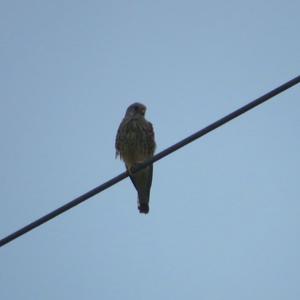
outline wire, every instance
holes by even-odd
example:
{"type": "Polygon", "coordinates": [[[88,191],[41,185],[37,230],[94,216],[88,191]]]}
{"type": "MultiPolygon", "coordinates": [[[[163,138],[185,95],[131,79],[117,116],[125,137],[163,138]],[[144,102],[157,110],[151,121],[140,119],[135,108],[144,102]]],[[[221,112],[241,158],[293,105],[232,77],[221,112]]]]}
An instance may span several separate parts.
{"type": "MultiPolygon", "coordinates": [[[[188,144],[210,132],[248,111],[257,106],[277,95],[297,84],[300,82],[300,76],[298,76],[293,79],[285,83],[251,102],[227,115],[188,137],[162,151],[155,155],[151,158],[140,164],[136,167],[132,169],[132,172],[137,172],[149,165],[154,163],[188,144]]],[[[128,172],[126,171],[111,179],[82,195],[49,213],[9,235],[0,240],[0,248],[6,244],[28,232],[79,204],[119,182],[129,176],[128,172]]]]}

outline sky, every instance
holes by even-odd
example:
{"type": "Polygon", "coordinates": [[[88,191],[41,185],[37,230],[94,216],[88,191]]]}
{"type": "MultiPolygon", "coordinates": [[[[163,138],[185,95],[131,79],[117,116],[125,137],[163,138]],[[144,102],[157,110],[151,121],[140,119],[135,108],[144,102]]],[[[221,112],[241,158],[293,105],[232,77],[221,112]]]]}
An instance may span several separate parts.
{"type": "MultiPolygon", "coordinates": [[[[147,119],[153,123],[158,152],[298,75],[300,67],[299,1],[169,1],[113,1],[9,1],[1,0],[0,5],[0,134],[1,138],[0,157],[0,239],[124,171],[123,162],[115,158],[114,143],[117,129],[128,106],[137,101],[147,105],[147,119]]],[[[300,86],[295,86],[262,105],[165,158],[155,164],[149,215],[138,214],[136,191],[127,179],[23,236],[0,248],[0,298],[5,300],[60,299],[137,299],[272,300],[281,299],[298,300],[300,296],[300,203],[299,176],[300,86]]]]}

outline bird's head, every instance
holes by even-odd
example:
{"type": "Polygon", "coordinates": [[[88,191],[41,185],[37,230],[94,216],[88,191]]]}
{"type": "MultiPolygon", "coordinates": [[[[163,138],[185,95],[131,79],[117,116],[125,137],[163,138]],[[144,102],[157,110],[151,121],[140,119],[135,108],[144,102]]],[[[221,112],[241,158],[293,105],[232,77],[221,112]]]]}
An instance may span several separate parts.
{"type": "Polygon", "coordinates": [[[144,116],[146,111],[146,106],[140,103],[133,103],[127,108],[126,115],[128,117],[140,116],[144,116]]]}

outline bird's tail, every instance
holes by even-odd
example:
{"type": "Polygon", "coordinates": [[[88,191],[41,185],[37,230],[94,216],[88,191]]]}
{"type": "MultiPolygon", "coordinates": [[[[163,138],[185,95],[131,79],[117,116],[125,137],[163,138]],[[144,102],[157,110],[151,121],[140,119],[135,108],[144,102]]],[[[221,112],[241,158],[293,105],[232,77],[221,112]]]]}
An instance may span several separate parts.
{"type": "Polygon", "coordinates": [[[138,198],[138,208],[140,213],[148,214],[149,210],[149,194],[147,195],[140,195],[139,193],[138,198]]]}
{"type": "Polygon", "coordinates": [[[152,165],[151,165],[142,170],[135,174],[129,176],[134,185],[138,193],[138,208],[140,213],[148,214],[149,210],[149,202],[151,185],[152,181],[153,169],[152,165]]]}

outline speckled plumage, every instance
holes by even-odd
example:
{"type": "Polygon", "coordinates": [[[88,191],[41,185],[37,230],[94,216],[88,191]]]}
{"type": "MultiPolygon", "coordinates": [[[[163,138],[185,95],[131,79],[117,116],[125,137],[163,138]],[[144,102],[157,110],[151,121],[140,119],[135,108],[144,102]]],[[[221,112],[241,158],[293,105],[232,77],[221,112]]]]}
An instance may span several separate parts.
{"type": "MultiPolygon", "coordinates": [[[[130,171],[131,167],[153,156],[155,149],[154,133],[152,124],[145,119],[144,116],[146,108],[142,103],[135,103],[129,106],[117,132],[115,147],[116,147],[116,156],[118,156],[125,162],[126,168],[130,171]]],[[[148,213],[149,209],[149,200],[153,171],[153,165],[147,167],[135,174],[131,174],[130,177],[138,193],[138,208],[141,213],[148,213]]]]}

